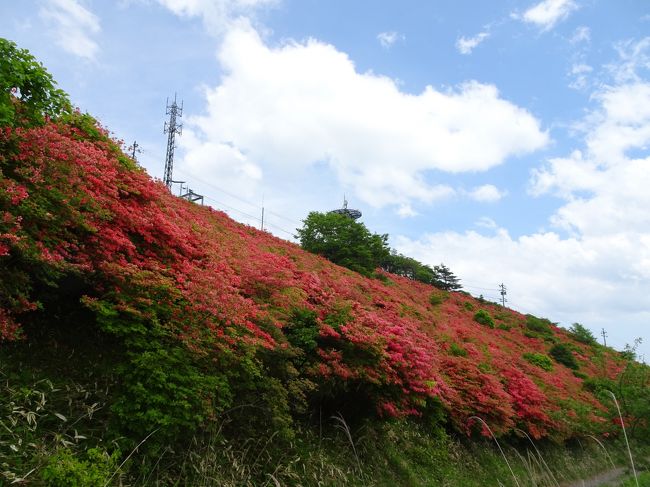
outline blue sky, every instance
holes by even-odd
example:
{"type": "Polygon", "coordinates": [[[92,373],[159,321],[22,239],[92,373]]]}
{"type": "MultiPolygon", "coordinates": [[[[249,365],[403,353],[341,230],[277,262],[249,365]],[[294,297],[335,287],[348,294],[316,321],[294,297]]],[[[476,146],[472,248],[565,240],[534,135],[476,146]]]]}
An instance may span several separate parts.
{"type": "Polygon", "coordinates": [[[263,204],[266,211],[266,229],[288,239],[309,211],[340,207],[344,193],[373,232],[390,234],[391,246],[432,266],[444,261],[461,279],[467,290],[496,300],[498,283],[506,283],[510,307],[543,316],[567,326],[578,320],[595,332],[607,329],[608,343],[620,349],[638,337],[645,339],[638,352],[650,358],[650,77],[650,4],[641,0],[416,1],[270,0],[30,0],[0,3],[0,35],[30,50],[47,67],[78,107],[94,115],[128,145],[136,139],[142,148],[139,161],[153,177],[162,177],[166,142],[163,130],[166,97],[176,94],[184,101],[183,134],[179,138],[174,176],[206,196],[206,202],[241,221],[258,226],[263,204]]]}

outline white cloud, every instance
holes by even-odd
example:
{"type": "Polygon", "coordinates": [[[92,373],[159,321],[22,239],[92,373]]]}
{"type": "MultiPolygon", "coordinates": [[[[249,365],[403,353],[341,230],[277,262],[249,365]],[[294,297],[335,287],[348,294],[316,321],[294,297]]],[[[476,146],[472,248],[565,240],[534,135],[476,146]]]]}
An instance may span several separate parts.
{"type": "Polygon", "coordinates": [[[476,226],[489,229],[497,229],[498,227],[497,223],[491,218],[485,216],[478,219],[475,223],[476,226]]]}
{"type": "Polygon", "coordinates": [[[376,36],[378,40],[383,47],[387,49],[391,47],[396,42],[399,40],[404,40],[404,36],[394,31],[387,32],[382,32],[376,36]]]}
{"type": "MultiPolygon", "coordinates": [[[[430,234],[417,240],[397,238],[397,250],[429,264],[444,261],[465,282],[495,288],[501,280],[508,285],[508,297],[514,309],[545,315],[566,325],[578,320],[597,332],[602,327],[608,329],[614,345],[621,347],[638,336],[646,337],[645,353],[650,356],[647,298],[650,293],[650,134],[650,82],[641,80],[635,69],[644,69],[643,63],[631,62],[630,56],[623,55],[617,66],[626,73],[625,82],[601,88],[591,96],[599,104],[579,125],[584,134],[584,147],[564,157],[553,158],[532,173],[530,190],[533,195],[552,195],[560,199],[561,205],[548,220],[556,229],[567,231],[567,237],[553,231],[541,231],[513,238],[506,230],[491,228],[490,236],[470,231],[465,233],[449,232],[430,234]]],[[[645,55],[639,43],[627,43],[638,60],[645,55]]]]}
{"type": "Polygon", "coordinates": [[[496,87],[472,81],[447,91],[439,91],[429,86],[420,94],[403,93],[394,80],[371,73],[359,73],[350,59],[332,46],[312,39],[302,43],[292,42],[273,48],[266,45],[252,28],[237,27],[229,30],[219,51],[219,60],[224,74],[219,85],[206,90],[206,114],[187,119],[186,127],[194,133],[193,143],[186,143],[188,157],[195,157],[193,151],[203,151],[203,144],[229,144],[251,164],[269,169],[267,173],[279,176],[319,170],[334,174],[341,186],[352,189],[358,198],[375,207],[390,205],[398,208],[415,201],[430,203],[454,195],[452,188],[428,181],[429,171],[439,170],[449,172],[482,171],[503,163],[507,158],[539,149],[548,142],[548,136],[529,112],[501,98],[496,87]]]}
{"type": "Polygon", "coordinates": [[[558,22],[567,18],[570,13],[577,9],[577,4],[572,0],[544,0],[525,11],[522,15],[516,15],[514,16],[528,23],[531,23],[544,30],[548,30],[554,27],[558,22]]]}
{"type": "Polygon", "coordinates": [[[184,17],[201,17],[208,32],[214,35],[221,35],[234,21],[235,23],[242,18],[248,19],[259,9],[277,4],[281,0],[157,0],[160,4],[179,16],[184,17]]]}
{"type": "Polygon", "coordinates": [[[98,34],[101,30],[99,18],[77,0],[47,0],[39,12],[40,17],[51,26],[56,43],[66,51],[77,56],[90,60],[94,60],[99,48],[92,36],[98,34]]]}
{"type": "Polygon", "coordinates": [[[400,217],[405,218],[417,216],[418,214],[412,207],[411,205],[407,204],[403,204],[397,209],[397,213],[400,217]]]}
{"type": "Polygon", "coordinates": [[[650,70],[650,36],[644,38],[637,42],[630,40],[618,43],[616,49],[620,58],[619,62],[606,66],[618,84],[636,81],[640,81],[643,77],[642,75],[644,71],[650,70]],[[638,72],[642,72],[641,76],[638,72]]]}
{"type": "Polygon", "coordinates": [[[468,193],[469,197],[479,202],[485,202],[489,203],[498,201],[505,196],[505,192],[501,192],[498,188],[490,184],[488,184],[477,187],[468,193]]]}
{"type": "Polygon", "coordinates": [[[182,144],[183,147],[190,148],[183,160],[182,169],[195,179],[200,179],[209,181],[218,180],[221,187],[230,188],[237,188],[243,198],[252,198],[260,194],[259,187],[263,173],[261,167],[251,161],[237,149],[227,144],[202,141],[198,141],[193,133],[189,132],[185,134],[182,144]]]}
{"type": "Polygon", "coordinates": [[[570,88],[578,90],[582,90],[586,88],[589,84],[588,75],[593,71],[592,67],[584,63],[574,63],[571,68],[569,75],[572,79],[571,83],[569,85],[570,88]]]}
{"type": "Polygon", "coordinates": [[[571,44],[577,44],[585,42],[590,42],[591,38],[591,32],[589,27],[581,26],[576,28],[572,36],[569,40],[571,44]]]}
{"type": "Polygon", "coordinates": [[[574,231],[583,236],[594,236],[622,232],[626,235],[639,234],[650,227],[650,193],[647,189],[650,185],[650,153],[650,83],[636,83],[610,87],[594,96],[600,103],[600,109],[588,117],[584,129],[588,131],[585,137],[586,152],[575,151],[570,157],[551,159],[546,166],[533,172],[532,191],[537,194],[553,193],[568,201],[553,217],[553,221],[557,226],[574,231]],[[634,157],[627,155],[632,150],[647,154],[634,157]]]}
{"type": "Polygon", "coordinates": [[[631,149],[647,150],[650,142],[650,82],[633,82],[619,86],[605,88],[594,96],[602,104],[602,110],[594,113],[588,122],[587,129],[591,125],[591,129],[587,137],[587,146],[593,159],[599,163],[610,167],[627,160],[625,153],[631,149]]]}
{"type": "Polygon", "coordinates": [[[489,32],[483,31],[485,32],[481,32],[475,36],[467,38],[465,37],[461,37],[457,40],[456,45],[457,50],[462,54],[466,55],[471,53],[474,48],[475,48],[490,36],[489,32]]]}

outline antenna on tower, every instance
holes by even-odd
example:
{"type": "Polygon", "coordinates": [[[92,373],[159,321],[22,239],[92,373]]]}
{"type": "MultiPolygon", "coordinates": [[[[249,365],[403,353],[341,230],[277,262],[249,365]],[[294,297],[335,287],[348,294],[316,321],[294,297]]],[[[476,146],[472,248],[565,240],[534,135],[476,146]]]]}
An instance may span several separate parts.
{"type": "Polygon", "coordinates": [[[182,124],[177,123],[177,118],[182,117],[183,107],[183,101],[179,106],[177,102],[175,93],[173,102],[169,105],[169,99],[167,99],[166,106],[166,114],[169,115],[169,120],[164,123],[164,133],[168,135],[167,148],[163,182],[171,192],[173,183],[180,184],[179,197],[195,203],[199,202],[202,206],[204,203],[204,196],[195,192],[187,185],[185,181],[177,181],[173,179],[173,164],[175,144],[175,134],[182,135],[182,124]]]}
{"type": "Polygon", "coordinates": [[[177,124],[177,117],[182,117],[183,105],[182,100],[180,107],[177,103],[175,94],[174,99],[171,105],[169,103],[169,99],[167,99],[166,106],[166,115],[169,115],[169,121],[164,124],[164,133],[168,135],[167,147],[163,183],[171,190],[173,179],[172,175],[173,169],[173,163],[175,144],[175,134],[182,135],[182,124],[177,124]]]}

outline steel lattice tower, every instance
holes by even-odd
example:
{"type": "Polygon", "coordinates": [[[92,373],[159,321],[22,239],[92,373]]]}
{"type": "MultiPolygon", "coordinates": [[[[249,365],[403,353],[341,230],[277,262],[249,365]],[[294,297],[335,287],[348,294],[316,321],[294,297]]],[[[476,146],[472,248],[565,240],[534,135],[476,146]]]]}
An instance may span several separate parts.
{"type": "Polygon", "coordinates": [[[177,124],[176,117],[182,117],[183,106],[182,101],[180,107],[177,103],[175,94],[173,103],[170,106],[168,98],[167,101],[166,114],[169,115],[169,121],[164,124],[164,133],[169,135],[168,136],[167,148],[164,175],[164,183],[170,190],[173,180],[172,176],[173,168],[173,163],[175,144],[175,134],[182,135],[182,124],[177,124]]]}

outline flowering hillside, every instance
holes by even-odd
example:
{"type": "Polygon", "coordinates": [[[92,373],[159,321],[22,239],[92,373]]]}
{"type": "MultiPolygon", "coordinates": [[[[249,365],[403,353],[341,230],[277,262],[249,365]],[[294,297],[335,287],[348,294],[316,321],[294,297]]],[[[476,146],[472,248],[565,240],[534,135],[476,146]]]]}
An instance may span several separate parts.
{"type": "Polygon", "coordinates": [[[117,343],[116,366],[120,386],[110,410],[122,430],[145,434],[160,427],[169,436],[201,426],[240,405],[254,403],[264,411],[259,420],[290,434],[292,420],[321,408],[354,416],[433,415],[446,418],[454,429],[469,433],[477,427],[469,417],[479,415],[499,435],[522,429],[534,437],[566,438],[583,433],[605,432],[613,426],[607,411],[583,383],[601,378],[615,379],[624,366],[617,354],[595,344],[583,344],[554,324],[457,293],[450,293],[387,273],[369,279],[304,251],[296,245],[231,220],[226,214],[176,198],[129,159],[90,117],[74,113],[61,122],[23,128],[4,127],[0,133],[0,264],[3,276],[0,291],[0,336],[4,341],[35,340],[47,330],[61,339],[82,329],[97,342],[117,343]],[[560,348],[574,361],[561,363],[551,351],[560,348]]]}

